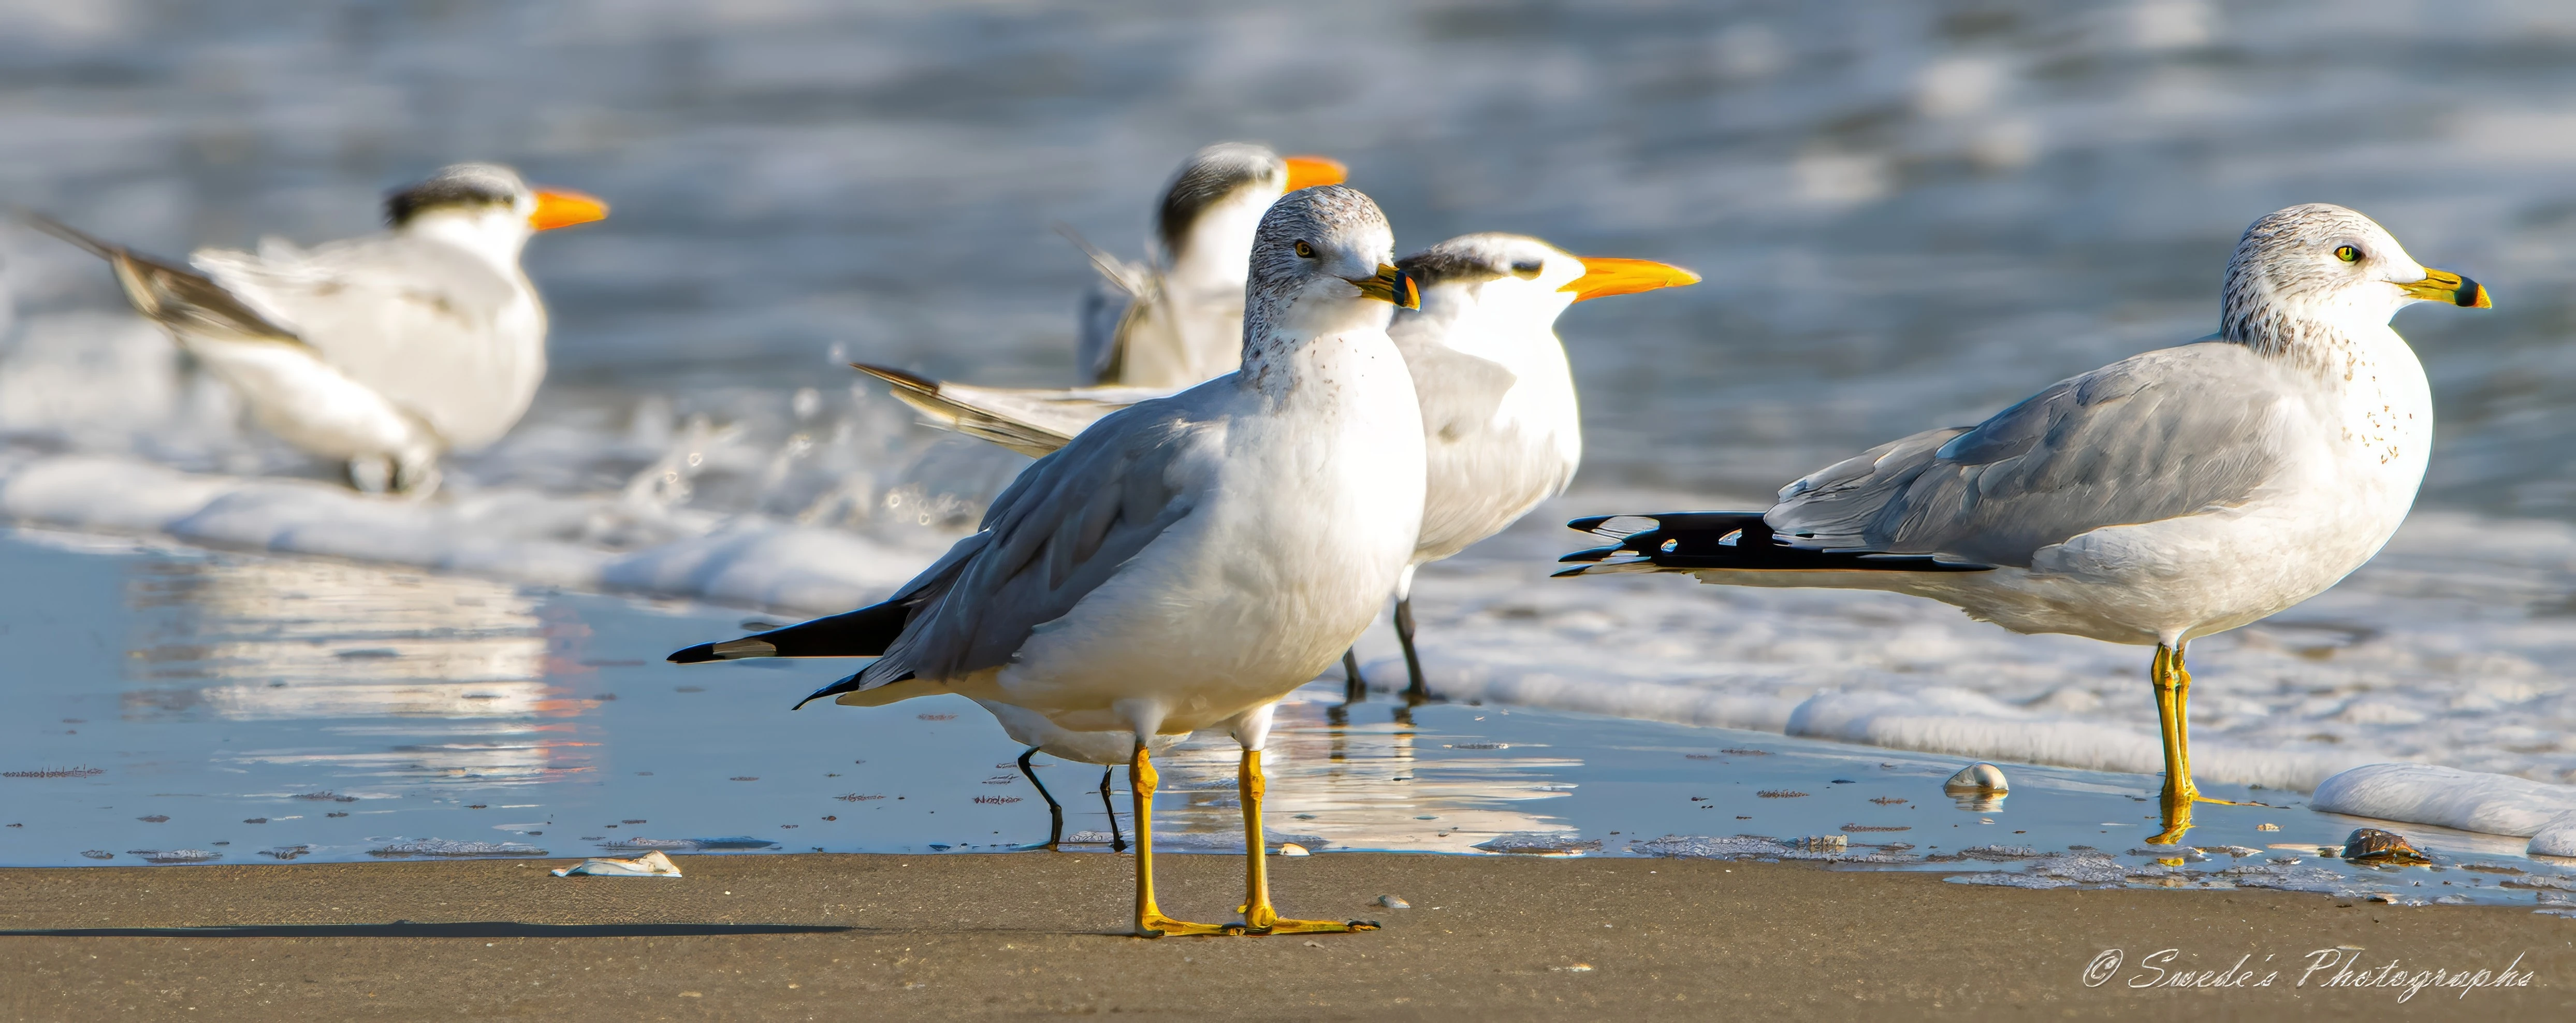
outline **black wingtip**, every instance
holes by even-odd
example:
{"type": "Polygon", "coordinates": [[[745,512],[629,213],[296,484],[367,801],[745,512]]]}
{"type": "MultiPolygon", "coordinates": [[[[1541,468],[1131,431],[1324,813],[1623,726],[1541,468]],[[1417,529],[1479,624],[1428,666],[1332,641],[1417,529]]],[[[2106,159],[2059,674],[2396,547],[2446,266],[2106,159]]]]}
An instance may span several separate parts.
{"type": "Polygon", "coordinates": [[[1605,546],[1576,551],[1563,555],[1557,560],[1561,563],[1590,562],[1598,562],[1625,549],[1622,545],[1605,546]]]}
{"type": "Polygon", "coordinates": [[[1630,516],[1614,514],[1578,518],[1568,521],[1567,527],[1576,531],[1591,532],[1597,530],[1601,525],[1613,519],[1630,516]]]}
{"type": "Polygon", "coordinates": [[[819,689],[803,698],[790,709],[801,710],[803,706],[820,699],[856,689],[857,673],[837,681],[829,686],[819,689]]]}
{"type": "Polygon", "coordinates": [[[688,664],[709,662],[720,659],[714,652],[715,643],[708,643],[694,646],[672,653],[666,659],[669,663],[688,664]]]}
{"type": "Polygon", "coordinates": [[[938,381],[907,371],[891,367],[853,362],[848,364],[853,368],[893,385],[929,394],[936,394],[941,386],[938,381]]]}

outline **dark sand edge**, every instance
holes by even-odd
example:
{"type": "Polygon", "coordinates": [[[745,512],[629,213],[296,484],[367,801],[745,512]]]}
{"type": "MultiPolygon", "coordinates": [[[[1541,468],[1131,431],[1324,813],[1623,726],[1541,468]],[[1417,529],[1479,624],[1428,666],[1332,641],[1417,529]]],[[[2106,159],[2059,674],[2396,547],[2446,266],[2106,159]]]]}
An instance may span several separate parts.
{"type": "MultiPolygon", "coordinates": [[[[2300,1018],[2393,1012],[2566,1019],[2576,1012],[2576,922],[2515,907],[2395,907],[2286,892],[2032,891],[1956,885],[1924,873],[1830,871],[1797,864],[1356,854],[1269,860],[1284,913],[1383,920],[1384,930],[1360,935],[1142,940],[1121,936],[1132,891],[1128,857],[1035,854],[922,856],[783,855],[679,857],[686,879],[551,878],[563,860],[0,870],[0,929],[258,927],[247,935],[1,937],[0,1018],[379,1019],[509,1016],[561,1019],[726,1019],[1229,1013],[1308,1019],[1597,1016],[1686,1019],[1752,1011],[1798,1018],[1863,1014],[2089,1017],[2153,1012],[2300,1018]],[[2334,969],[2301,979],[2313,953],[2342,946],[2376,977],[2391,958],[2407,970],[2520,970],[2528,987],[2461,991],[2321,988],[2334,969]],[[2131,989],[2161,972],[2224,970],[2246,957],[2243,987],[2131,989]],[[2085,984],[2087,967],[2112,948],[2123,961],[2099,987],[2085,984]],[[1404,911],[1375,905],[1381,893],[1411,901],[1404,911]]],[[[1159,856],[1165,910],[1196,919],[1231,919],[1242,879],[1237,857],[1159,856]]]]}

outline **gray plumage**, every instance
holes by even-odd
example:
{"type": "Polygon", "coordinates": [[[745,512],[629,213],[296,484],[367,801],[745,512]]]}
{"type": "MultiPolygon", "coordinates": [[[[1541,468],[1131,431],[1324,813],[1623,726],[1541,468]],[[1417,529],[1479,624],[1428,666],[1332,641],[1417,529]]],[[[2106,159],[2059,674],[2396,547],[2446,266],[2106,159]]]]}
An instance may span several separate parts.
{"type": "Polygon", "coordinates": [[[1765,519],[1782,537],[1820,549],[1944,555],[1992,564],[2028,567],[2035,551],[2099,527],[2159,520],[2242,503],[2274,476],[2290,425],[2277,409],[2285,393],[2282,366],[2236,343],[2212,341],[2142,354],[2060,382],[1973,427],[1926,431],[1870,450],[1789,484],[1765,519]]]}
{"type": "Polygon", "coordinates": [[[914,676],[945,680],[1007,663],[1038,625],[1060,618],[1191,509],[1181,482],[1193,473],[1178,470],[1177,463],[1216,456],[1205,444],[1206,425],[1178,400],[1162,399],[1122,409],[1024,471],[991,505],[975,534],[961,541],[893,598],[918,609],[885,655],[858,674],[859,690],[914,676]]]}

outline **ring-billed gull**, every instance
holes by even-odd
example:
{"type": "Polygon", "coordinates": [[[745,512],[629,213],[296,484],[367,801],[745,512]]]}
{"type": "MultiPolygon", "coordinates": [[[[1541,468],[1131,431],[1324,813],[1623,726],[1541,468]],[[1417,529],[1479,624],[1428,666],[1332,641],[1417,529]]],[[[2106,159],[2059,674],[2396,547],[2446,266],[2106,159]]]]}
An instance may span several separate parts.
{"type": "MultiPolygon", "coordinates": [[[[1450,557],[1506,528],[1541,502],[1562,492],[1579,466],[1582,447],[1577,393],[1555,322],[1574,302],[1696,283],[1696,273],[1649,260],[1575,256],[1540,240],[1510,233],[1459,235],[1396,263],[1421,286],[1420,309],[1398,313],[1389,332],[1413,376],[1424,420],[1428,475],[1423,523],[1415,555],[1396,586],[1394,623],[1408,673],[1408,699],[1417,703],[1429,697],[1416,644],[1410,593],[1416,567],[1450,557]]],[[[1157,393],[1149,388],[1104,387],[1051,390],[977,387],[932,380],[898,370],[861,364],[859,368],[886,381],[931,423],[1037,456],[1053,450],[1104,414],[1157,393]]],[[[1365,686],[1354,654],[1344,658],[1349,700],[1364,699],[1365,686]]]]}
{"type": "Polygon", "coordinates": [[[1790,483],[1768,512],[1647,515],[1654,527],[1630,532],[1612,515],[1571,522],[1620,542],[1563,559],[1591,563],[1560,575],[1623,571],[1690,571],[1708,583],[1881,589],[1932,597],[2019,633],[2055,632],[2157,647],[2151,663],[2165,762],[2163,844],[2180,840],[2199,796],[2189,769],[2185,646],[2190,640],[2251,623],[2319,594],[2375,555],[2408,514],[2431,450],[2433,406],[2421,363],[2388,323],[2398,308],[2421,301],[2484,309],[2490,300],[2477,282],[2418,264],[2380,225],[2348,208],[2312,203],[2261,217],[2245,232],[2226,269],[2219,334],[2195,344],[2145,353],[2054,384],[1974,427],[1932,430],[1884,445],[1790,483]]]}
{"type": "Polygon", "coordinates": [[[1320,156],[1280,156],[1265,146],[1245,143],[1216,143],[1194,153],[1167,184],[1155,214],[1155,253],[1144,263],[1129,263],[1096,251],[1090,253],[1104,280],[1085,297],[1076,363],[1092,384],[1147,386],[1177,390],[1233,370],[1239,361],[1247,261],[1256,226],[1265,210],[1285,192],[1345,181],[1346,167],[1320,156]]]}
{"type": "Polygon", "coordinates": [[[568,191],[532,189],[507,166],[465,162],[386,197],[387,232],[303,249],[276,237],[263,240],[257,253],[203,248],[190,256],[198,273],[134,253],[44,217],[31,218],[37,226],[110,261],[131,303],[240,395],[262,427],[313,455],[346,462],[350,483],[363,491],[425,491],[436,487],[438,458],[446,451],[478,448],[501,438],[523,415],[545,375],[546,310],[518,261],[532,233],[602,219],[608,208],[596,198],[568,191]]]}
{"type": "Polygon", "coordinates": [[[1414,287],[1392,263],[1392,232],[1374,203],[1352,188],[1325,186],[1290,193],[1263,215],[1251,254],[1240,372],[1115,413],[1022,473],[988,510],[980,531],[960,542],[884,604],[760,635],[682,650],[670,659],[683,662],[785,654],[879,656],[873,664],[808,698],[854,694],[910,679],[1038,715],[1068,736],[1110,735],[1127,744],[1137,840],[1137,934],[1349,932],[1370,923],[1280,919],[1268,899],[1261,824],[1261,757],[1277,701],[1330,664],[1367,625],[1411,555],[1420,521],[1424,474],[1420,419],[1411,379],[1385,330],[1393,303],[1413,305],[1414,287]],[[1224,926],[1181,922],[1160,912],[1152,886],[1152,737],[1214,727],[1226,728],[1243,747],[1239,778],[1248,860],[1243,922],[1224,926]]]}

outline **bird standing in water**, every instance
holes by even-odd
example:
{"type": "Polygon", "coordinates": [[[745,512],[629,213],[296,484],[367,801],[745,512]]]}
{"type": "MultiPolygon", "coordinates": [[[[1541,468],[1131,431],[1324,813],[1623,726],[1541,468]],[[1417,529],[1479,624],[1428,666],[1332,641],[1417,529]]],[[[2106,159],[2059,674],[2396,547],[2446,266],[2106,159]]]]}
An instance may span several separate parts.
{"type": "Polygon", "coordinates": [[[531,189],[510,167],[464,162],[386,197],[387,232],[304,249],[271,237],[255,252],[203,248],[191,256],[194,271],[144,256],[43,217],[32,218],[36,226],[108,260],[133,307],[168,330],[181,347],[235,391],[261,427],[312,455],[344,462],[350,483],[359,490],[427,492],[436,488],[442,454],[488,446],[522,417],[546,373],[547,313],[519,263],[533,233],[602,219],[606,204],[575,192],[531,189]]]}
{"type": "Polygon", "coordinates": [[[1367,922],[1282,919],[1268,897],[1261,810],[1266,783],[1260,763],[1277,701],[1330,664],[1367,625],[1409,561],[1421,522],[1424,476],[1420,415],[1410,376],[1385,329],[1394,306],[1418,304],[1414,285],[1392,263],[1392,231],[1374,203],[1354,189],[1329,185],[1291,193],[1263,214],[1251,252],[1239,371],[1115,413],[1027,469],[993,504],[979,529],[882,604],[770,633],[682,650],[670,658],[681,663],[787,653],[879,657],[856,674],[808,698],[839,697],[911,680],[1037,714],[1067,734],[1120,734],[1128,747],[1137,852],[1136,934],[1338,933],[1375,927],[1367,922]],[[1246,895],[1239,924],[1190,923],[1162,913],[1152,887],[1153,737],[1226,728],[1243,748],[1238,780],[1247,837],[1246,895]]]}
{"type": "Polygon", "coordinates": [[[1761,586],[1881,589],[1934,598],[2020,633],[2065,633],[2156,648],[2150,666],[2165,762],[2162,845],[2180,841],[2200,796],[2190,768],[2184,653],[2189,640],[2246,625],[2316,596],[2373,557],[2405,519],[2423,476],[2433,434],[2433,407],[2423,366],[2388,322],[2399,309],[2421,301],[2485,309],[2491,301],[2477,282],[2417,263],[2379,224],[2347,208],[2311,203],[2263,216],[2244,233],[2226,269],[2219,334],[2194,344],[2148,352],[2057,383],[1973,427],[1932,430],[1883,445],[1789,484],[1769,511],[1594,516],[1570,523],[1618,542],[1563,558],[1586,565],[1560,573],[1691,572],[1706,582],[1761,586]]]}

